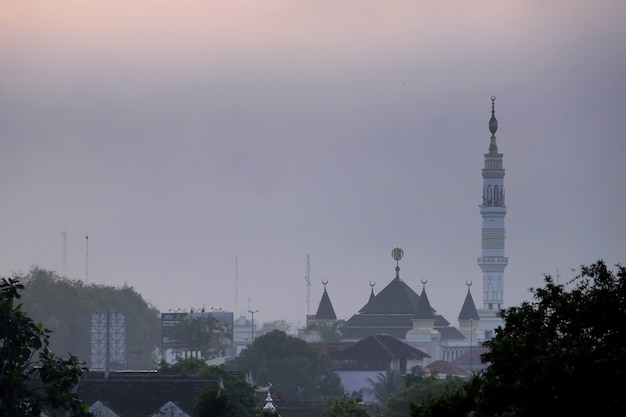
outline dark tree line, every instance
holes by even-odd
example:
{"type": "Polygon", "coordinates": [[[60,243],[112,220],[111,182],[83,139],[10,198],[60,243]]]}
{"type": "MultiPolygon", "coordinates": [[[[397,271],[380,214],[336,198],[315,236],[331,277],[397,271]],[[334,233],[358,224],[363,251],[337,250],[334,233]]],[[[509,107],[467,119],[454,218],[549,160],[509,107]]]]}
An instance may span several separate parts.
{"type": "Polygon", "coordinates": [[[626,269],[618,264],[616,273],[608,269],[602,260],[592,265],[581,267],[580,274],[565,284],[559,284],[546,275],[544,288],[532,289],[533,300],[503,311],[504,327],[496,330],[496,336],[485,344],[491,350],[482,357],[489,367],[459,389],[451,390],[413,406],[412,417],[459,416],[515,416],[560,415],[575,416],[624,414],[626,407],[626,269]]]}
{"type": "Polygon", "coordinates": [[[17,278],[3,278],[0,282],[0,417],[39,417],[43,415],[55,415],[59,412],[70,412],[74,416],[89,416],[88,408],[73,391],[86,368],[74,355],[68,354],[67,359],[57,356],[50,348],[50,331],[34,321],[23,312],[20,302],[21,294],[24,288],[17,278]]]}
{"type": "Polygon", "coordinates": [[[154,350],[160,347],[160,314],[158,310],[147,303],[138,292],[131,287],[126,286],[119,288],[104,285],[88,284],[79,281],[62,278],[54,272],[34,267],[28,274],[16,276],[24,286],[22,294],[23,309],[35,322],[39,322],[52,331],[50,339],[50,348],[55,352],[70,352],[87,362],[88,367],[91,353],[90,346],[91,314],[96,311],[119,311],[124,313],[126,322],[126,346],[127,368],[132,369],[151,369],[155,367],[154,350]]]}

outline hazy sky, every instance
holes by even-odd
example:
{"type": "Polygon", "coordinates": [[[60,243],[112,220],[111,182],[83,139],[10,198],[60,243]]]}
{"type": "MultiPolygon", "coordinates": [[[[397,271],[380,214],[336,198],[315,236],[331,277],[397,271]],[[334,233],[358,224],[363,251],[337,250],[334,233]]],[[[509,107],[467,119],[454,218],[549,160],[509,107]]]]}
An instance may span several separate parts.
{"type": "Polygon", "coordinates": [[[626,81],[626,1],[518,1],[228,0],[0,0],[0,275],[27,271],[34,265],[93,283],[132,286],[160,310],[206,306],[244,313],[252,309],[258,322],[280,319],[303,323],[307,312],[315,313],[325,280],[338,317],[347,319],[366,303],[372,279],[378,292],[395,276],[391,249],[402,246],[401,277],[418,292],[424,278],[432,306],[455,324],[470,280],[475,301],[480,304],[482,275],[475,259],[481,255],[481,171],[489,143],[490,96],[496,95],[497,141],[504,158],[507,197],[505,303],[509,307],[529,298],[528,288],[542,284],[543,273],[560,274],[562,282],[574,276],[571,269],[604,258],[608,264],[626,263],[626,81]],[[310,303],[306,305],[306,254],[310,255],[310,303]]]}

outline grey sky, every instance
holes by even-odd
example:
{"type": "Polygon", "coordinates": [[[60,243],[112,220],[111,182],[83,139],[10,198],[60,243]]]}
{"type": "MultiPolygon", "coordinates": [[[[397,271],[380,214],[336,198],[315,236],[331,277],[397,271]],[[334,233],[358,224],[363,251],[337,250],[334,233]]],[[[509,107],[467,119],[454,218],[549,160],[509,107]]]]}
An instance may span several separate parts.
{"type": "Polygon", "coordinates": [[[366,303],[371,279],[377,292],[395,276],[391,248],[402,246],[401,277],[417,291],[425,277],[431,304],[455,324],[466,290],[465,280],[473,280],[474,299],[481,301],[480,238],[481,167],[489,142],[490,95],[496,95],[497,141],[504,158],[507,189],[505,303],[512,306],[529,298],[528,287],[541,285],[543,273],[560,274],[563,281],[573,276],[571,269],[604,258],[610,265],[626,261],[625,141],[626,3],[619,1],[337,1],[34,1],[0,0],[0,275],[29,270],[31,264],[86,279],[85,234],[89,235],[88,282],[132,286],[160,310],[206,306],[238,311],[259,310],[254,320],[284,319],[303,323],[307,311],[305,277],[307,252],[311,263],[311,314],[316,310],[325,278],[338,316],[347,319],[366,303]],[[68,233],[65,258],[62,235],[68,233]]]}

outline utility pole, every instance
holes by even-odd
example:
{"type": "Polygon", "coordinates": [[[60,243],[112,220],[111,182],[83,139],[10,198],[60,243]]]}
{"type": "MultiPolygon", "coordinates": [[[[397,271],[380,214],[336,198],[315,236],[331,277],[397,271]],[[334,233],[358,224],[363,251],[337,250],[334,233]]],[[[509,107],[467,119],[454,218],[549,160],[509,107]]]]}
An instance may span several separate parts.
{"type": "Polygon", "coordinates": [[[88,256],[89,250],[89,248],[88,233],[85,237],[86,246],[85,259],[85,269],[86,267],[85,274],[85,281],[86,285],[88,283],[89,263],[89,254],[88,256]]]}
{"type": "Polygon", "coordinates": [[[310,288],[311,284],[310,277],[310,271],[309,254],[307,254],[306,271],[305,281],[306,285],[306,293],[307,311],[307,315],[310,315],[310,288]]]}
{"type": "Polygon", "coordinates": [[[250,310],[247,312],[251,313],[251,318],[252,316],[251,323],[251,341],[253,344],[254,340],[254,314],[258,312],[258,310],[250,310]]]}
{"type": "Polygon", "coordinates": [[[473,320],[474,319],[470,318],[470,361],[470,373],[473,373],[472,366],[472,361],[473,337],[473,320]]]}

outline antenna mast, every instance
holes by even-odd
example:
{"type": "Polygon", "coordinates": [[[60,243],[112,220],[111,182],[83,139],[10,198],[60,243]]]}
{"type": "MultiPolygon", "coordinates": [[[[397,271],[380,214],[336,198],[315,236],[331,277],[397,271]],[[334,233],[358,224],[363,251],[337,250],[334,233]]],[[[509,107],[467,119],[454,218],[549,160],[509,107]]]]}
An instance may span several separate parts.
{"type": "Polygon", "coordinates": [[[235,314],[239,314],[238,311],[238,251],[236,251],[235,262],[235,314]]]}
{"type": "Polygon", "coordinates": [[[63,276],[67,278],[67,232],[63,231],[62,235],[63,243],[63,276]]]}
{"type": "Polygon", "coordinates": [[[86,267],[85,274],[85,283],[88,283],[88,269],[89,271],[88,262],[88,253],[89,247],[88,242],[88,235],[87,233],[85,237],[86,243],[86,264],[85,269],[86,267]]]}
{"type": "Polygon", "coordinates": [[[311,284],[310,277],[310,269],[309,254],[307,254],[306,271],[305,281],[306,285],[306,293],[307,311],[307,315],[310,315],[310,288],[311,284]]]}

